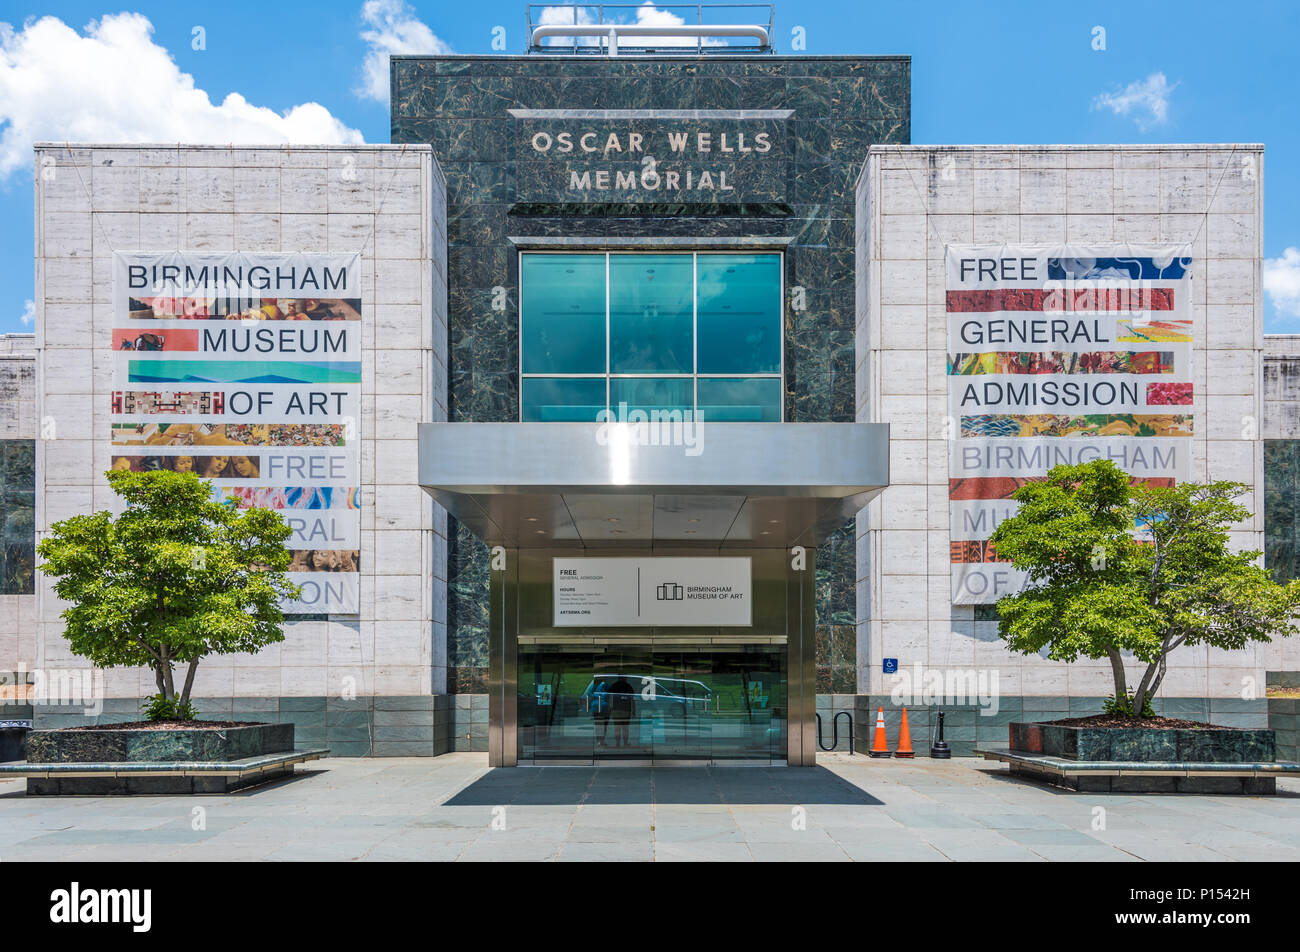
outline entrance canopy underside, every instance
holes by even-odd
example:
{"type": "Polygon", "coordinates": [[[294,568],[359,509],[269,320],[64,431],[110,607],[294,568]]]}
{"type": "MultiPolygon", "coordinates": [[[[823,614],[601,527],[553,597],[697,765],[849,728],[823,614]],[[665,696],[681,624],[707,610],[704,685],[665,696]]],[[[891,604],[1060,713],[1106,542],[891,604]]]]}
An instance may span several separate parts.
{"type": "Polygon", "coordinates": [[[687,423],[676,430],[644,424],[553,423],[428,423],[419,426],[419,481],[435,500],[484,542],[515,547],[646,545],[655,542],[687,547],[817,545],[888,485],[888,424],[848,423],[687,423]]]}

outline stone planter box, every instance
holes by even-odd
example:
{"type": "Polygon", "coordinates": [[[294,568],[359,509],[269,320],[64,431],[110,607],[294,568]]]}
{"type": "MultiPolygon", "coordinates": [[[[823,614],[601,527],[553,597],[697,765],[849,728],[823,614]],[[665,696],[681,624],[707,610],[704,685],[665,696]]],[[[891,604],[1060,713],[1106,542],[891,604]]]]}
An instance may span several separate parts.
{"type": "Polygon", "coordinates": [[[1072,727],[1048,724],[1014,722],[1009,725],[1009,745],[1013,751],[1079,761],[1242,763],[1267,763],[1276,760],[1275,732],[1264,729],[1183,729],[1169,730],[1142,728],[1133,729],[1072,727]]]}
{"type": "Polygon", "coordinates": [[[95,795],[223,793],[292,774],[294,767],[290,761],[294,755],[294,724],[285,723],[196,730],[80,729],[30,730],[26,738],[26,768],[35,772],[43,766],[58,767],[58,776],[28,777],[27,795],[95,795]],[[258,758],[271,762],[254,775],[236,775],[235,771],[258,758]],[[86,770],[79,773],[76,768],[84,763],[86,770]],[[202,765],[211,765],[217,769],[205,770],[202,765]]]}
{"type": "Polygon", "coordinates": [[[145,730],[79,729],[31,730],[27,736],[27,762],[32,763],[137,762],[208,762],[227,761],[294,750],[294,724],[261,724],[234,728],[185,730],[145,730]]]}
{"type": "Polygon", "coordinates": [[[1277,762],[1274,730],[1225,728],[1183,729],[1078,727],[1044,723],[1015,722],[1008,725],[1010,750],[983,750],[985,758],[1008,762],[1012,773],[1079,791],[1098,792],[1180,793],[1273,795],[1277,775],[1300,773],[1300,764],[1277,762]]]}

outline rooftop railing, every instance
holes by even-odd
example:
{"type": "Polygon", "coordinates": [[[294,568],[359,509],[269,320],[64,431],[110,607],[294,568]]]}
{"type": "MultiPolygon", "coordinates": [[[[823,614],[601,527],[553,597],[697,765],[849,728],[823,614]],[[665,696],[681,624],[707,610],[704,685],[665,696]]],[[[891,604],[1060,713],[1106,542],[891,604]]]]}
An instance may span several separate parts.
{"type": "Polygon", "coordinates": [[[680,55],[684,56],[773,53],[774,6],[770,4],[667,4],[654,6],[631,4],[531,4],[527,6],[527,34],[530,53],[565,55],[680,55]]]}

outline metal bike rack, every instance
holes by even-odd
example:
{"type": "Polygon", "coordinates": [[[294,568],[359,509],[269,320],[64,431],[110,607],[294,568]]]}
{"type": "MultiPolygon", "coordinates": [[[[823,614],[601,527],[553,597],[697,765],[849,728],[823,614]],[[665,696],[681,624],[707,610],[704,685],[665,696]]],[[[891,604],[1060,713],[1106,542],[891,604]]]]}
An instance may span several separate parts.
{"type": "Polygon", "coordinates": [[[848,717],[849,721],[848,737],[849,741],[849,752],[852,756],[855,752],[854,746],[853,717],[849,711],[840,711],[834,717],[832,723],[833,730],[831,746],[827,747],[823,742],[822,718],[820,714],[815,714],[817,726],[817,742],[820,749],[826,752],[834,751],[838,746],[838,724],[840,717],[848,717]]]}

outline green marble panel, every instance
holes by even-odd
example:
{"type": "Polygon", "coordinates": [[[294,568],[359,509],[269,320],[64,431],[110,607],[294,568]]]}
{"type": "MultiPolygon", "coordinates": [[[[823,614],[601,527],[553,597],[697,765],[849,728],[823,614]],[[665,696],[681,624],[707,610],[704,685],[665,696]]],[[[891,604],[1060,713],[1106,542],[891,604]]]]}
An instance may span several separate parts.
{"type": "MultiPolygon", "coordinates": [[[[789,421],[849,421],[854,419],[854,183],[871,144],[910,142],[910,60],[905,57],[759,57],[634,59],[454,56],[393,58],[391,141],[430,143],[448,181],[449,293],[449,412],[452,420],[484,422],[518,420],[518,336],[517,251],[506,236],[732,238],[758,236],[791,239],[785,258],[785,285],[801,288],[806,307],[785,317],[785,415],[789,421]],[[574,127],[569,120],[515,119],[507,110],[793,110],[788,119],[764,119],[774,134],[765,156],[654,154],[663,169],[670,161],[693,172],[727,166],[729,190],[690,195],[568,188],[570,156],[538,157],[530,145],[532,133],[574,127]],[[505,288],[506,311],[490,308],[493,287],[505,288]]],[[[453,524],[449,556],[448,677],[451,691],[480,693],[487,664],[486,549],[453,524]]],[[[844,649],[833,659],[833,627],[854,624],[854,553],[851,529],[818,560],[817,623],[829,636],[818,656],[818,691],[852,693],[856,661],[844,649]]],[[[692,132],[719,130],[754,128],[754,119],[613,120],[618,129],[640,129],[647,143],[669,129],[692,132]]],[[[640,186],[641,157],[623,152],[574,168],[637,171],[640,186]]],[[[1271,535],[1270,555],[1294,566],[1294,524],[1287,535],[1271,535]]],[[[1290,453],[1290,487],[1296,483],[1298,453],[1290,453]]]]}
{"type": "Polygon", "coordinates": [[[0,594],[34,594],[36,556],[35,551],[34,499],[35,479],[35,440],[0,440],[0,594]]]}

